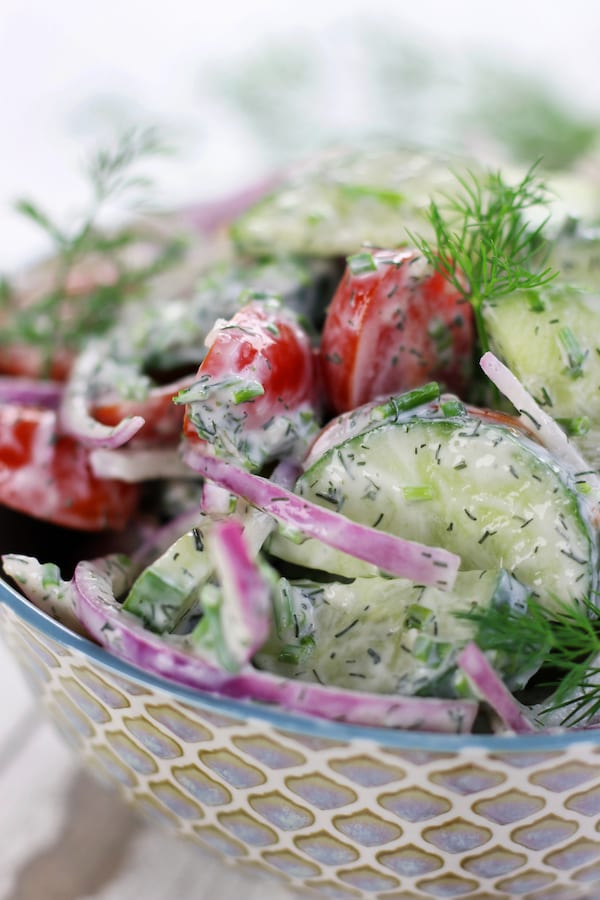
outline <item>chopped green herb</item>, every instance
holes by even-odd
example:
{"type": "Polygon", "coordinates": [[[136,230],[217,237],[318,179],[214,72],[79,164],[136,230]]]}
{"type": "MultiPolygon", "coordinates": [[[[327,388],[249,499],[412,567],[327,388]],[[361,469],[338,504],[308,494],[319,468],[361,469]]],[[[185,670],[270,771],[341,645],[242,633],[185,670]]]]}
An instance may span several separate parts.
{"type": "Polygon", "coordinates": [[[431,500],[435,495],[434,488],[430,485],[418,485],[414,486],[404,486],[402,490],[405,500],[409,501],[420,501],[431,500]]]}
{"type": "Polygon", "coordinates": [[[552,611],[530,596],[525,610],[511,609],[505,605],[454,613],[458,618],[472,622],[477,627],[476,642],[483,651],[498,654],[504,660],[514,660],[519,666],[524,659],[530,659],[532,671],[544,667],[549,674],[545,687],[554,690],[548,710],[574,705],[566,715],[563,724],[575,725],[584,721],[600,709],[600,668],[593,661],[600,653],[600,633],[598,627],[598,608],[590,598],[578,605],[557,600],[552,611]],[[576,700],[571,699],[577,693],[576,700]]]}
{"type": "Polygon", "coordinates": [[[433,611],[427,607],[419,604],[410,604],[406,610],[404,622],[404,626],[407,630],[413,628],[421,630],[424,626],[430,622],[433,616],[433,611]]]}
{"type": "Polygon", "coordinates": [[[55,249],[54,278],[46,293],[24,308],[17,294],[4,279],[0,301],[12,314],[9,321],[3,328],[1,340],[6,343],[21,341],[44,348],[49,357],[57,345],[77,350],[91,333],[102,333],[113,323],[116,311],[125,299],[141,295],[152,278],[169,268],[181,259],[185,249],[185,242],[181,237],[160,239],[155,236],[151,238],[156,247],[156,255],[150,263],[136,267],[124,265],[122,253],[141,239],[136,227],[125,227],[112,234],[102,233],[97,222],[106,204],[126,197],[139,203],[139,192],[148,190],[151,181],[135,171],[137,164],[168,150],[155,129],[133,129],[124,133],[112,148],[99,149],[91,158],[85,168],[92,196],[88,209],[79,224],[72,230],[68,230],[56,221],[33,200],[22,198],[16,204],[17,211],[46,233],[55,249]],[[99,268],[110,268],[115,276],[105,283],[94,283],[74,301],[69,295],[68,285],[71,274],[80,263],[93,257],[99,268]]]}
{"type": "Polygon", "coordinates": [[[459,189],[455,195],[442,194],[442,203],[431,200],[427,215],[435,236],[433,243],[409,231],[409,238],[432,266],[450,280],[453,286],[472,304],[482,351],[489,348],[481,311],[484,301],[494,300],[518,290],[532,290],[551,281],[557,274],[549,268],[543,267],[549,249],[544,234],[547,217],[538,225],[531,225],[531,211],[549,206],[549,197],[545,184],[537,176],[535,163],[516,186],[506,183],[500,172],[489,171],[480,177],[471,171],[465,176],[456,175],[459,189]]]}
{"type": "Polygon", "coordinates": [[[258,382],[248,382],[236,388],[233,392],[233,400],[235,404],[246,402],[253,400],[265,393],[263,386],[258,382]]]}
{"type": "Polygon", "coordinates": [[[365,185],[342,182],[339,185],[339,189],[342,194],[346,195],[349,199],[372,198],[393,207],[401,207],[406,200],[406,196],[398,191],[388,188],[384,188],[373,185],[365,185]]]}
{"type": "Polygon", "coordinates": [[[573,378],[578,378],[582,376],[583,372],[583,365],[588,355],[588,351],[583,351],[575,335],[570,327],[564,326],[558,331],[558,339],[567,356],[568,362],[567,367],[565,371],[573,378]]]}
{"type": "Polygon", "coordinates": [[[567,418],[557,418],[556,420],[570,437],[575,436],[580,437],[588,434],[591,426],[590,418],[584,415],[582,416],[567,418]]]}
{"type": "Polygon", "coordinates": [[[314,639],[308,636],[301,639],[299,643],[293,645],[289,644],[284,646],[279,653],[277,661],[294,665],[298,665],[305,662],[310,656],[314,647],[314,639]]]}
{"type": "Polygon", "coordinates": [[[360,275],[372,271],[376,271],[377,267],[374,257],[369,253],[361,253],[349,256],[347,262],[350,270],[353,275],[360,275]]]}
{"type": "Polygon", "coordinates": [[[453,417],[460,416],[465,414],[465,407],[463,403],[456,399],[448,399],[450,400],[445,400],[440,403],[440,408],[444,416],[449,417],[453,417]]]}

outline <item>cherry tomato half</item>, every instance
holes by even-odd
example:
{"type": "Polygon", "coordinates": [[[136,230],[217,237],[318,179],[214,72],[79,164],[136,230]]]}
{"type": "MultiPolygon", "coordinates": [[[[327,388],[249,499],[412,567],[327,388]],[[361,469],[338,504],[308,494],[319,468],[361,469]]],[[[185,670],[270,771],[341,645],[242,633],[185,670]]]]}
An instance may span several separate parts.
{"type": "Polygon", "coordinates": [[[320,355],[325,387],[333,412],[347,411],[379,396],[410,389],[432,380],[459,394],[467,385],[472,366],[474,326],[471,306],[449,280],[429,266],[421,255],[412,250],[393,251],[381,250],[352,257],[329,307],[322,337],[320,355]]]}
{"type": "Polygon", "coordinates": [[[142,400],[127,400],[119,398],[102,400],[92,405],[91,413],[94,418],[103,424],[114,427],[124,419],[135,416],[142,416],[146,422],[130,442],[136,446],[177,445],[181,432],[184,416],[183,409],[173,403],[173,398],[192,381],[192,376],[166,385],[152,388],[147,397],[142,400]]]}
{"type": "Polygon", "coordinates": [[[136,510],[139,493],[138,486],[114,480],[96,478],[91,469],[88,451],[70,437],[57,433],[56,413],[52,410],[5,404],[0,406],[0,503],[29,515],[70,528],[88,531],[123,528],[136,510]]]}
{"type": "Polygon", "coordinates": [[[208,351],[198,371],[196,382],[182,398],[187,403],[184,433],[192,440],[202,439],[212,444],[217,453],[234,456],[255,468],[283,453],[303,452],[307,440],[316,430],[317,389],[315,375],[315,356],[309,337],[300,325],[295,314],[271,300],[255,300],[242,307],[229,321],[218,320],[207,339],[208,351]]]}

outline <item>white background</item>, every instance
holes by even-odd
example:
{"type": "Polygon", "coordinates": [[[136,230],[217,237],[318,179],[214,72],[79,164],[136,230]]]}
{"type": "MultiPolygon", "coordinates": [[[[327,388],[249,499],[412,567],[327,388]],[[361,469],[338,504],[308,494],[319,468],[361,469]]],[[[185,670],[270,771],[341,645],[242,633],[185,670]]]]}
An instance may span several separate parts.
{"type": "Polygon", "coordinates": [[[600,65],[598,58],[600,7],[588,0],[572,0],[567,4],[510,0],[492,4],[484,0],[418,1],[307,0],[297,3],[275,0],[209,3],[201,0],[102,0],[0,0],[0,272],[16,264],[41,247],[38,234],[14,215],[10,206],[19,195],[32,196],[56,213],[66,215],[81,199],[82,186],[78,168],[83,148],[102,132],[110,116],[160,123],[176,134],[180,150],[178,161],[160,171],[163,202],[175,202],[210,195],[243,182],[274,162],[248,140],[239,123],[206,86],[216,71],[233,74],[244,59],[260,57],[261,47],[313,43],[327,63],[327,92],[315,92],[323,104],[322,115],[331,122],[346,123],[360,105],[361,62],[345,37],[350,22],[359,30],[376,24],[401,36],[409,46],[432,55],[451,81],[464,59],[508,60],[525,74],[541,74],[571,103],[600,118],[600,65]]]}

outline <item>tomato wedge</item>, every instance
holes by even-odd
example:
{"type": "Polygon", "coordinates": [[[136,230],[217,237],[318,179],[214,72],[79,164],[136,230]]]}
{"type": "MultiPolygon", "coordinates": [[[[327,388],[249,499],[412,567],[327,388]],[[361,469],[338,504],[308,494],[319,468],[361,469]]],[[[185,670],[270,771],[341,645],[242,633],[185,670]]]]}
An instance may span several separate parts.
{"type": "Polygon", "coordinates": [[[193,381],[193,376],[166,385],[153,387],[146,398],[142,400],[129,400],[118,398],[99,401],[91,405],[91,414],[98,421],[113,428],[126,418],[140,415],[146,422],[130,442],[135,446],[177,445],[181,432],[185,412],[173,402],[173,398],[185,387],[193,381]]]}
{"type": "Polygon", "coordinates": [[[139,493],[138,486],[115,480],[102,480],[93,474],[89,461],[89,452],[70,437],[57,432],[56,411],[3,403],[0,407],[0,503],[37,518],[70,528],[87,531],[96,531],[123,528],[136,510],[139,493]]]}
{"type": "Polygon", "coordinates": [[[329,307],[323,332],[320,353],[323,377],[328,398],[334,413],[347,411],[380,396],[412,389],[432,380],[459,394],[466,388],[472,367],[474,328],[472,308],[450,281],[437,272],[414,250],[382,250],[371,253],[362,253],[349,258],[348,266],[329,307]]]}
{"type": "Polygon", "coordinates": [[[315,374],[315,356],[309,336],[300,325],[295,314],[272,298],[252,301],[243,307],[229,320],[218,320],[207,339],[209,349],[199,369],[195,383],[179,395],[177,402],[187,404],[183,434],[192,441],[201,440],[211,445],[215,453],[239,459],[250,468],[260,468],[266,461],[284,454],[300,456],[316,430],[317,388],[315,374]]]}

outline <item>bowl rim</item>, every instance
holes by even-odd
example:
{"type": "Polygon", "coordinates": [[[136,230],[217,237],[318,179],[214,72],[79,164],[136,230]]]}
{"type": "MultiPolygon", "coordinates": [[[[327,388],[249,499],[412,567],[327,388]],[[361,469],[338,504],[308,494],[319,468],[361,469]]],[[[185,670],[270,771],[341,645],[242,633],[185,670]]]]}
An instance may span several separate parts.
{"type": "Polygon", "coordinates": [[[121,659],[87,638],[72,631],[36,606],[0,577],[0,604],[4,603],[20,619],[63,647],[83,655],[102,667],[122,678],[171,695],[176,700],[188,706],[195,706],[211,712],[244,720],[253,719],[268,723],[283,732],[291,732],[335,742],[374,742],[384,749],[452,753],[470,751],[493,753],[550,753],[578,745],[600,746],[600,727],[597,732],[565,729],[524,735],[512,734],[462,734],[416,731],[351,724],[288,711],[284,708],[250,700],[235,699],[187,687],[154,674],[121,659]]]}

